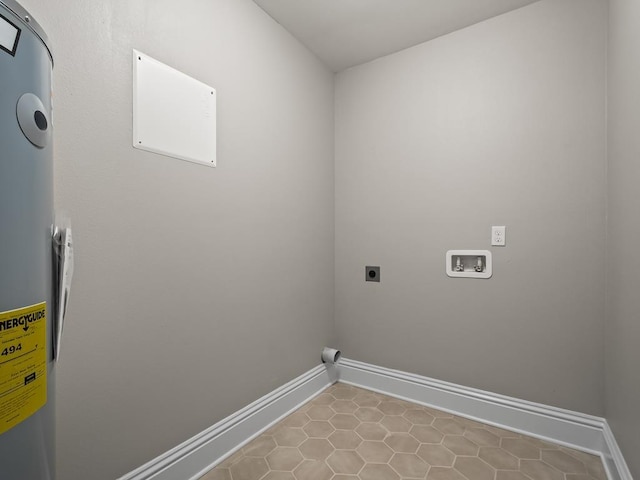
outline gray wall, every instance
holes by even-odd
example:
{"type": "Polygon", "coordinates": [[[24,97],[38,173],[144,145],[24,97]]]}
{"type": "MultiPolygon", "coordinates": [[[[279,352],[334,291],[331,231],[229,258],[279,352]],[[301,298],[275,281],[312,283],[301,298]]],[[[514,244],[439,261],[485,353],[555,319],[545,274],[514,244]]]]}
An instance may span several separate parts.
{"type": "Polygon", "coordinates": [[[595,414],[603,414],[603,348],[605,216],[605,74],[606,3],[600,0],[546,0],[337,75],[336,91],[336,325],[343,352],[348,357],[547,404],[595,414]],[[494,276],[489,280],[451,279],[444,274],[445,252],[450,249],[489,249],[491,225],[507,225],[507,247],[493,248],[494,276]],[[364,265],[381,265],[381,284],[364,283],[364,265]]]}
{"type": "Polygon", "coordinates": [[[333,76],[315,58],[250,0],[130,1],[24,0],[23,4],[41,21],[51,38],[56,60],[55,76],[56,177],[57,207],[67,209],[74,224],[77,260],[72,299],[58,372],[59,479],[114,479],[167,450],[319,363],[320,348],[333,340],[333,76]],[[218,89],[218,168],[214,169],[131,149],[131,48],[138,49],[218,89]]]}
{"type": "MultiPolygon", "coordinates": [[[[338,339],[346,356],[526,399],[603,415],[603,351],[605,219],[605,2],[601,0],[547,0],[348,71],[337,76],[334,173],[333,77],[322,65],[249,0],[188,1],[112,0],[105,2],[22,0],[51,35],[55,55],[56,203],[72,215],[78,266],[59,369],[59,478],[113,479],[170,448],[318,363],[319,348],[338,339]],[[131,149],[131,48],[136,48],[215,87],[218,92],[218,169],[211,169],[131,149]],[[449,279],[444,273],[444,253],[451,248],[489,248],[489,226],[507,224],[507,248],[494,248],[494,277],[490,280],[449,279]],[[382,284],[364,283],[364,265],[382,265],[382,284]],[[335,336],[334,331],[334,181],[335,189],[335,336]]],[[[638,124],[640,62],[633,57],[639,11],[633,0],[611,0],[609,260],[606,413],[636,476],[639,391],[636,372],[640,331],[634,316],[637,261],[631,249],[639,243],[640,225],[633,217],[639,143],[631,126],[638,124]]]]}
{"type": "Polygon", "coordinates": [[[608,181],[609,190],[608,203],[608,259],[606,351],[606,415],[634,477],[640,479],[640,413],[638,409],[640,402],[639,368],[640,364],[640,297],[637,292],[640,281],[640,258],[637,253],[640,242],[640,218],[638,214],[640,175],[640,58],[637,53],[640,42],[640,3],[635,0],[609,0],[609,70],[608,87],[609,91],[608,116],[609,125],[608,148],[609,158],[608,181]]]}

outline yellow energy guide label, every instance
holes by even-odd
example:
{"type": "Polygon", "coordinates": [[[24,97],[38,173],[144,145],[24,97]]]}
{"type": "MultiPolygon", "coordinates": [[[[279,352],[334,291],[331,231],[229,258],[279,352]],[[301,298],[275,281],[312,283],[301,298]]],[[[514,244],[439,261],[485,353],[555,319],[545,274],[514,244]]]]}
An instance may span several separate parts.
{"type": "Polygon", "coordinates": [[[4,433],[33,414],[46,404],[47,398],[46,318],[46,302],[10,311],[0,312],[0,434],[4,433]]]}

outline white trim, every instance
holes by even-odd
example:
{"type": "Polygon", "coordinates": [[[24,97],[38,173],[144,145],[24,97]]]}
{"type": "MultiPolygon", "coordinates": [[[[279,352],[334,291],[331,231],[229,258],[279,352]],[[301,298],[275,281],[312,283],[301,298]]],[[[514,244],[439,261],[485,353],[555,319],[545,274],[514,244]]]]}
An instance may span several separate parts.
{"type": "Polygon", "coordinates": [[[610,478],[622,480],[633,480],[633,478],[615,438],[607,422],[606,421],[603,432],[605,443],[602,454],[605,467],[610,478]]]}
{"type": "Polygon", "coordinates": [[[320,365],[256,401],[174,448],[133,471],[119,478],[118,480],[168,480],[185,479],[195,480],[277,422],[317,395],[336,381],[337,375],[335,367],[320,365]]]}
{"type": "Polygon", "coordinates": [[[318,366],[223,420],[171,450],[117,480],[197,480],[209,470],[306,402],[337,381],[439,409],[453,414],[514,431],[579,450],[601,456],[608,476],[610,480],[633,480],[631,474],[608,424],[604,418],[544,405],[400,371],[342,358],[338,364],[318,366]]]}
{"type": "Polygon", "coordinates": [[[338,381],[431,407],[485,423],[593,454],[601,456],[610,480],[633,480],[606,420],[603,418],[518,399],[477,389],[466,387],[421,376],[343,358],[339,364],[338,381]]]}

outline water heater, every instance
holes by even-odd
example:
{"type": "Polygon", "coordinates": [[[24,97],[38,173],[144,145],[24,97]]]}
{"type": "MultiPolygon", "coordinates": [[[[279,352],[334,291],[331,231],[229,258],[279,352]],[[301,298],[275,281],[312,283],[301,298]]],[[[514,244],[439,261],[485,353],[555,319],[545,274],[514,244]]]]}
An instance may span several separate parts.
{"type": "Polygon", "coordinates": [[[51,480],[55,479],[54,418],[54,320],[56,308],[54,304],[54,264],[52,256],[53,202],[52,94],[51,83],[53,60],[46,35],[31,15],[14,0],[0,0],[0,479],[5,480],[51,480]]]}

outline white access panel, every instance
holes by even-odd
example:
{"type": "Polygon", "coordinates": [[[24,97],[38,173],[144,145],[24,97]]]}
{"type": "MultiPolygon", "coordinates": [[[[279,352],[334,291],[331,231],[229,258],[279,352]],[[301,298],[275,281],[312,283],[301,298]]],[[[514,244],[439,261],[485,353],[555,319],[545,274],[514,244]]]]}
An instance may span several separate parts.
{"type": "Polygon", "coordinates": [[[138,51],[133,50],[133,147],[180,159],[216,167],[216,94],[215,89],[138,51]]]}

